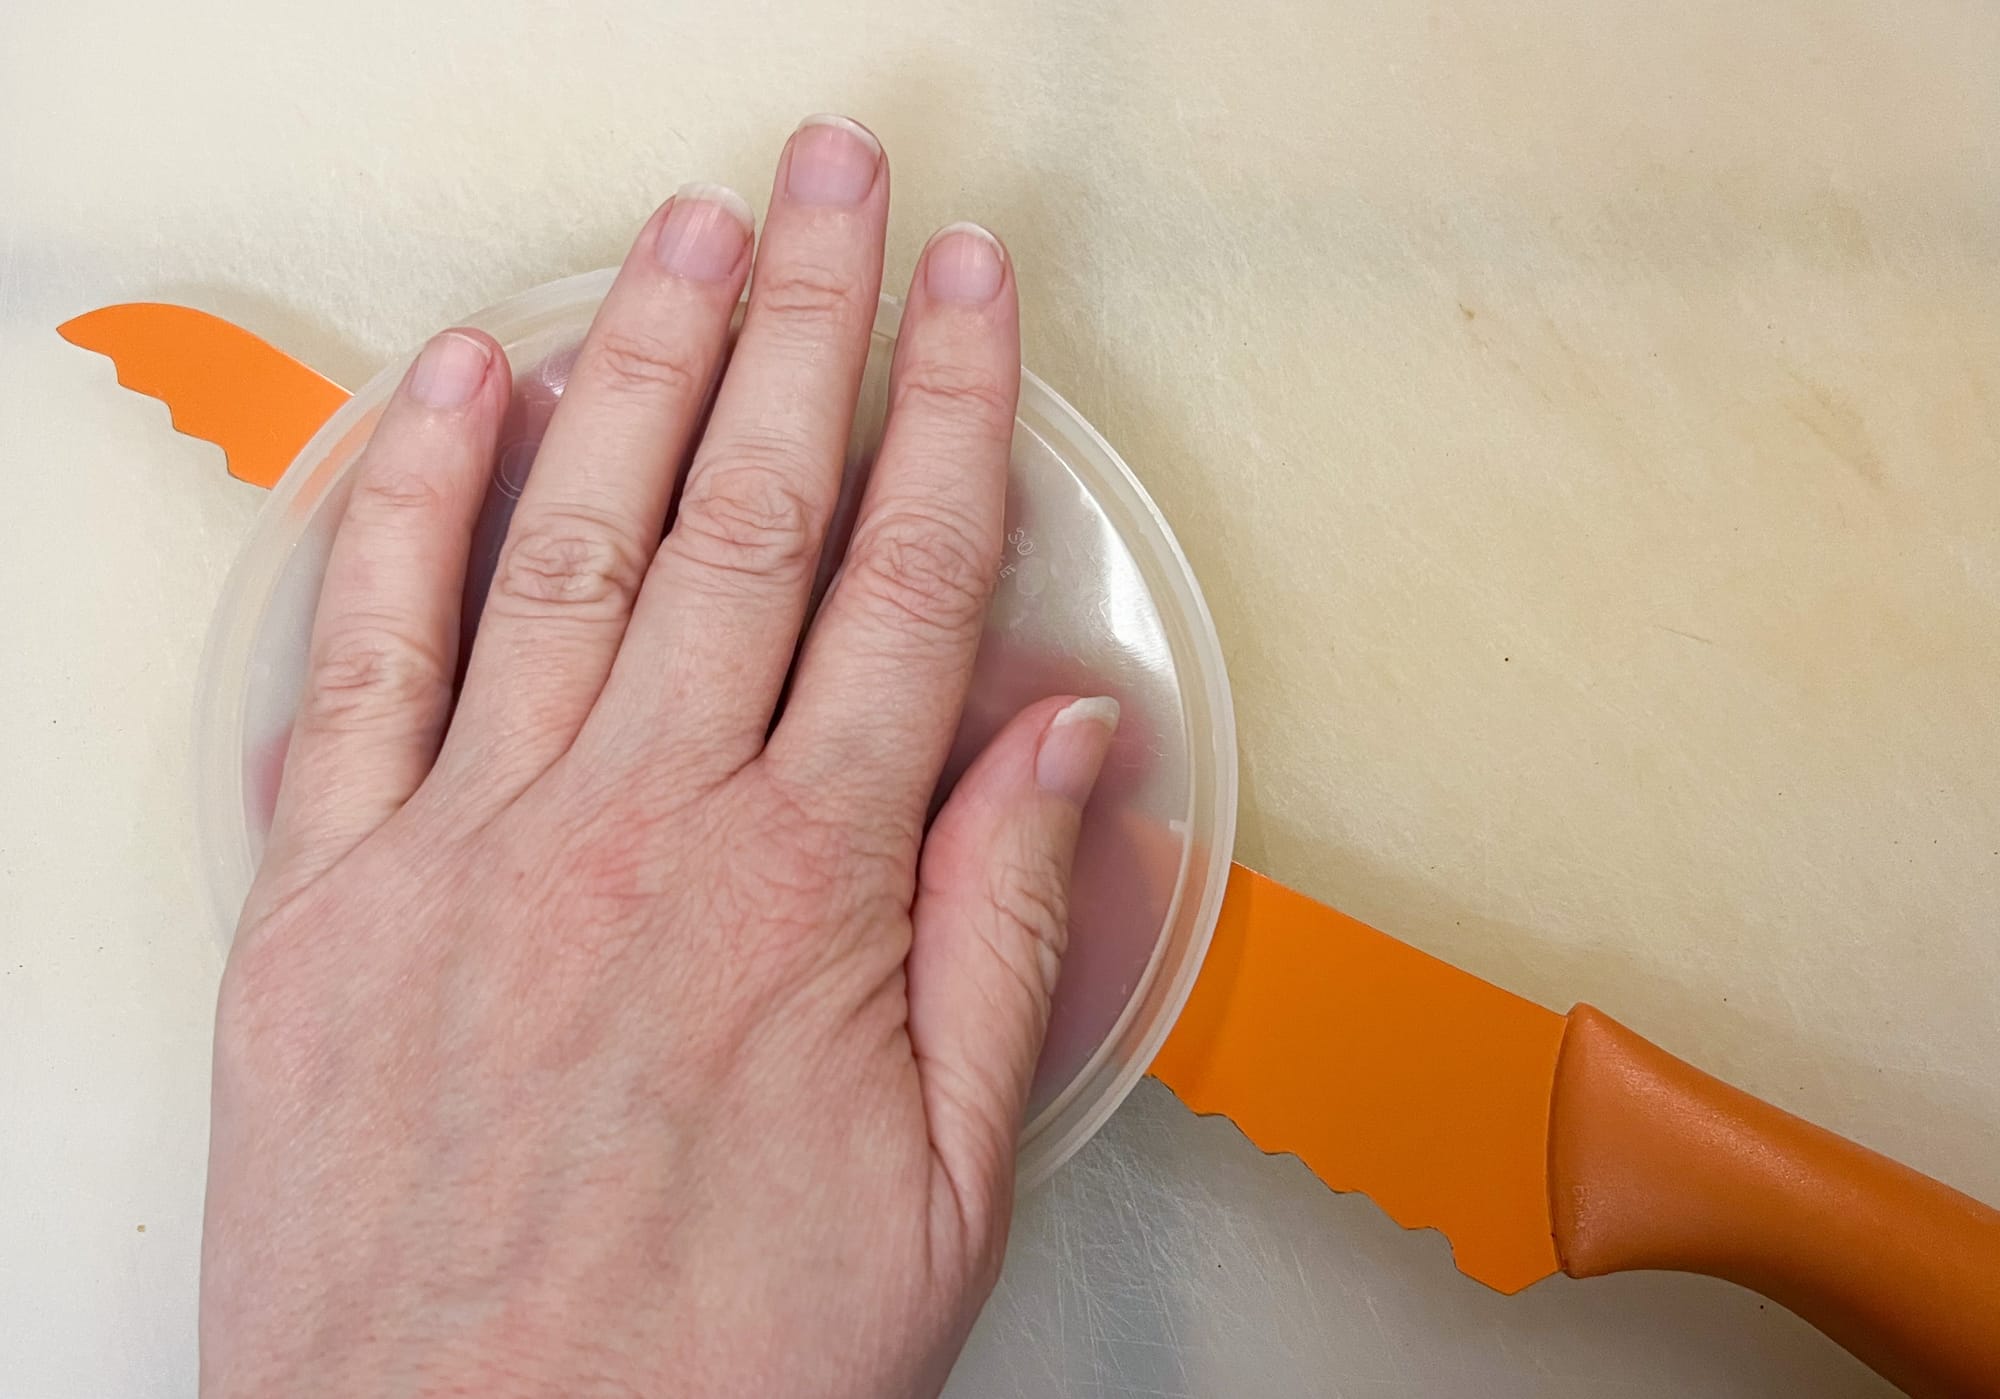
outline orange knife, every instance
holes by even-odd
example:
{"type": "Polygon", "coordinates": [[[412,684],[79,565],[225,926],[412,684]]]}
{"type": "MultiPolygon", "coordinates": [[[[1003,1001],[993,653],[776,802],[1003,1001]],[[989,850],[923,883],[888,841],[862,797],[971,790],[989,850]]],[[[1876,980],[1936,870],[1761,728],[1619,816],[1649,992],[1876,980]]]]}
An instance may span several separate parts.
{"type": "Polygon", "coordinates": [[[1194,1111],[1226,1115],[1262,1150],[1295,1153],[1333,1190],[1365,1192],[1399,1224],[1442,1231],[1462,1272],[1507,1294],[1558,1271],[1580,1278],[1636,1269],[1668,1269],[1713,1275],[1753,1289],[1799,1314],[1893,1382],[1917,1396],[2000,1395],[2000,1211],[1700,1072],[1586,1004],[1560,1016],[1237,865],[1202,973],[1153,1070],[1194,1111]]]}
{"type": "MultiPolygon", "coordinates": [[[[2000,1211],[1703,1074],[1588,1005],[1557,1015],[1237,865],[1233,869],[1211,949],[1187,1005],[1151,1070],[1196,1112],[1226,1115],[1263,1151],[1295,1153],[1333,1190],[1365,1192],[1401,1226],[1438,1228],[1462,1272],[1506,1294],[1560,1271],[1580,1278],[1633,1269],[1676,1269],[1732,1280],[1791,1308],[1902,1388],[1922,1396],[2000,1395],[2000,1211]]],[[[221,445],[236,477],[270,487],[347,392],[241,328],[189,308],[139,303],[95,310],[60,327],[67,340],[111,357],[122,384],[167,402],[177,429],[221,445]]]]}

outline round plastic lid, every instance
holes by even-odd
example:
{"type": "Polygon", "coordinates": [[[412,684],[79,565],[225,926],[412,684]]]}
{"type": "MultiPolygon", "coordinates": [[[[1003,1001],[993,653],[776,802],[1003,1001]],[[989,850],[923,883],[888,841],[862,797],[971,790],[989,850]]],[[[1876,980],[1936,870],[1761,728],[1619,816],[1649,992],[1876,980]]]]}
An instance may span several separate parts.
{"type": "MultiPolygon", "coordinates": [[[[945,779],[949,784],[1001,725],[1027,704],[1054,693],[1110,694],[1122,703],[1121,724],[1084,822],[1073,876],[1070,942],[1025,1125],[1018,1172],[1024,1184],[1041,1180],[1095,1131],[1143,1073],[1182,1006],[1207,947],[1223,894],[1233,836],[1237,774],[1232,710],[1219,645],[1197,585],[1165,522],[1123,461],[1069,405],[1033,375],[1025,373],[1011,463],[1005,551],[964,717],[945,779]]],[[[351,467],[404,368],[399,363],[365,386],[309,441],[273,493],[230,577],[210,635],[198,687],[197,766],[204,859],[226,937],[260,858],[303,672],[311,618],[351,467]]],[[[512,509],[581,338],[613,275],[607,270],[547,284],[470,319],[505,346],[516,373],[513,406],[476,539],[467,613],[475,615],[512,509]]],[[[848,459],[846,487],[822,579],[827,578],[881,433],[886,379],[901,307],[883,298],[848,459]]]]}

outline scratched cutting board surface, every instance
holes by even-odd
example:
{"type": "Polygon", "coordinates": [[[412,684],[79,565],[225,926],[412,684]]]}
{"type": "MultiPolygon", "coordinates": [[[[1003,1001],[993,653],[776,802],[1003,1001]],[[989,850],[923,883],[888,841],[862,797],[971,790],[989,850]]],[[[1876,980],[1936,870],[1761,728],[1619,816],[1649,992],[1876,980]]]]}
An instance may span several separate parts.
{"type": "MultiPolygon", "coordinates": [[[[799,112],[844,108],[882,132],[896,169],[892,283],[937,222],[974,216],[1006,235],[1024,272],[1027,357],[1129,457],[1176,527],[1213,604],[1236,684],[1246,782],[1239,855],[1315,895],[1558,1008],[1587,997],[1688,1058],[1989,1199],[2000,1199],[2000,724],[2000,84],[2000,16],[1989,5],[1848,0],[1662,6],[1555,0],[1486,7],[1327,0],[1239,5],[904,0],[860,6],[346,0],[264,6],[0,6],[0,532],[0,1184],[0,1392],[40,1396],[190,1393],[209,1005],[220,960],[192,869],[186,716],[204,620],[259,498],[51,329],[65,316],[115,299],[180,299],[229,315],[350,383],[442,322],[529,285],[610,261],[651,204],[687,177],[730,180],[761,204],[771,158],[799,112]]],[[[1874,1382],[1802,1325],[1720,1284],[1646,1276],[1496,1297],[1455,1275],[1435,1234],[1408,1234],[1147,1085],[1072,1167],[1022,1209],[1006,1278],[951,1386],[953,1396],[1876,1394],[1874,1382]]]]}

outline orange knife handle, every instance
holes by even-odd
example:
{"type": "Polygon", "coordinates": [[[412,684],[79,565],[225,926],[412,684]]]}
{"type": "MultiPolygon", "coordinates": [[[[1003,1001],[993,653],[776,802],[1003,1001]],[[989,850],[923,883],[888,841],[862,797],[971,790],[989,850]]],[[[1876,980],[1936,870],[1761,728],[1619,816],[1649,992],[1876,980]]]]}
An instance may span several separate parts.
{"type": "Polygon", "coordinates": [[[1558,1059],[1551,1111],[1549,1175],[1553,1229],[1564,1271],[1579,1278],[1635,1269],[1667,1269],[1711,1275],[1750,1288],[1794,1311],[1900,1387],[1919,1396],[2000,1395],[2000,1213],[1954,1189],[1703,1074],[1587,1005],[1571,1011],[1558,1059]]]}

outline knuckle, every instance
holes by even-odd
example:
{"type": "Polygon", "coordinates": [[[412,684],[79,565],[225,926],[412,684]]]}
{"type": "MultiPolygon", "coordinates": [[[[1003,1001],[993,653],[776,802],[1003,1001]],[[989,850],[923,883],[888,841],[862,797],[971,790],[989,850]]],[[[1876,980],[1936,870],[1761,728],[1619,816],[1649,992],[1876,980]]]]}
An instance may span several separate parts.
{"type": "Polygon", "coordinates": [[[347,507],[348,515],[366,520],[435,514],[444,507],[443,497],[436,482],[420,470],[372,461],[357,479],[347,507]]]}
{"type": "Polygon", "coordinates": [[[313,649],[299,716],[299,724],[314,732],[340,732],[367,727],[385,716],[440,703],[450,692],[451,670],[433,650],[398,632],[394,624],[383,621],[351,625],[313,649]]]}
{"type": "Polygon", "coordinates": [[[871,525],[850,555],[849,581],[859,594],[863,606],[926,632],[958,633],[977,626],[985,613],[997,564],[997,544],[989,549],[968,522],[950,519],[945,513],[904,510],[871,525]]]}
{"type": "Polygon", "coordinates": [[[995,863],[990,892],[991,903],[1000,917],[1008,924],[1059,956],[1066,946],[1068,919],[1064,872],[1055,858],[1045,852],[1028,855],[1018,855],[995,863]]]}
{"type": "Polygon", "coordinates": [[[798,464],[784,459],[795,454],[775,452],[713,463],[697,474],[669,536],[673,546],[695,564],[717,572],[792,578],[815,564],[822,511],[798,483],[805,474],[798,464]]]}
{"type": "Polygon", "coordinates": [[[607,331],[582,353],[577,372],[619,393],[655,397],[691,398],[706,389],[696,356],[689,346],[635,330],[607,331]]]}
{"type": "Polygon", "coordinates": [[[1028,1001],[1046,1007],[1052,999],[1069,938],[1065,870],[1050,854],[1014,854],[994,861],[986,883],[985,901],[991,915],[980,923],[982,940],[996,967],[1028,1001]]]}
{"type": "Polygon", "coordinates": [[[898,376],[891,390],[890,414],[919,418],[931,424],[948,425],[954,430],[1002,440],[1011,439],[1015,413],[1015,395],[992,374],[967,366],[932,361],[911,366],[898,376]]]}
{"type": "Polygon", "coordinates": [[[817,335],[831,329],[848,327],[861,317],[863,309],[863,288],[857,279],[826,267],[799,262],[761,273],[760,283],[753,291],[753,306],[769,314],[778,321],[817,335]]]}
{"type": "Polygon", "coordinates": [[[533,615],[622,616],[636,596],[646,565],[626,533],[606,519],[571,510],[548,512],[524,523],[524,528],[508,543],[492,584],[487,608],[533,615]]]}

